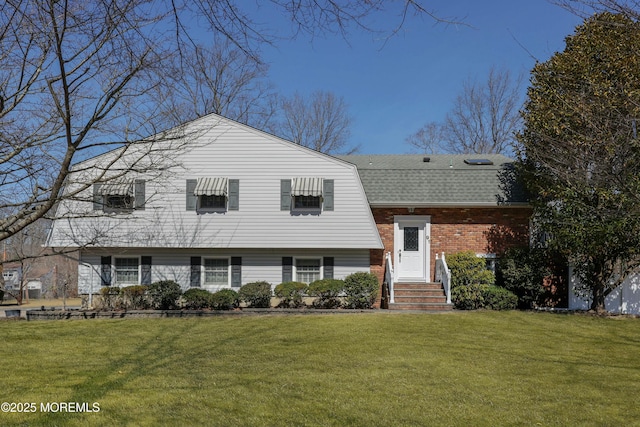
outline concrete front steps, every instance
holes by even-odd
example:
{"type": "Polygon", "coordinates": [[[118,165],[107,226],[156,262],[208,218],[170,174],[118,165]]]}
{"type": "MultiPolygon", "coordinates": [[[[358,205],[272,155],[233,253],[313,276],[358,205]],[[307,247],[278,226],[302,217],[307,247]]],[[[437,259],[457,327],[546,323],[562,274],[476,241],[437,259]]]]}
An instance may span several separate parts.
{"type": "Polygon", "coordinates": [[[389,304],[389,310],[412,310],[435,311],[449,311],[453,309],[453,304],[446,304],[446,296],[443,287],[441,283],[396,283],[394,286],[394,303],[389,304]]]}

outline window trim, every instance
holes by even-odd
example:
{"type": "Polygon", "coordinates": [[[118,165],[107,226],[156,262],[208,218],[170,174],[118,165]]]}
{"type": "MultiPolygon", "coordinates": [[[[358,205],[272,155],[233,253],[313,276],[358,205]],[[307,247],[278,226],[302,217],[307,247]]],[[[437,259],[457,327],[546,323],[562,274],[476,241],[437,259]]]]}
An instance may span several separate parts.
{"type": "MultiPolygon", "coordinates": [[[[315,260],[319,261],[318,269],[319,271],[319,278],[316,280],[321,280],[324,278],[323,257],[321,256],[302,256],[298,257],[293,257],[292,274],[292,281],[301,281],[298,277],[298,264],[297,266],[299,260],[315,260]]],[[[302,283],[307,283],[306,281],[302,283]]],[[[311,283],[313,282],[308,282],[311,283]]]]}
{"type": "Polygon", "coordinates": [[[222,286],[231,287],[232,274],[231,267],[231,257],[225,256],[201,256],[201,276],[200,285],[201,287],[210,286],[222,286]],[[208,283],[206,280],[206,267],[205,269],[206,260],[226,260],[227,264],[227,282],[225,286],[219,283],[208,283]]]}
{"type": "Polygon", "coordinates": [[[112,264],[111,268],[112,274],[112,286],[116,286],[120,287],[127,286],[140,285],[141,279],[141,256],[112,256],[112,264]],[[133,283],[127,282],[121,283],[118,281],[117,268],[117,259],[137,259],[137,282],[133,283]]]}

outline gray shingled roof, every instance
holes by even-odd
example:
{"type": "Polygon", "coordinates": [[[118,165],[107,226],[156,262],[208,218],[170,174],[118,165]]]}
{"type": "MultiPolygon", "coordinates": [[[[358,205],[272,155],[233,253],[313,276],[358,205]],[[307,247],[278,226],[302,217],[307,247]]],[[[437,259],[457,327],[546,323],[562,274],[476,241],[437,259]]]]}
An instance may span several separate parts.
{"type": "Polygon", "coordinates": [[[526,205],[527,200],[521,187],[515,183],[513,175],[513,160],[501,155],[346,155],[336,157],[356,165],[369,202],[372,206],[393,206],[397,205],[428,206],[446,206],[451,205],[467,206],[526,205]],[[465,163],[464,159],[489,159],[494,165],[470,165],[465,163]],[[430,157],[430,162],[423,161],[424,157],[430,157]]]}

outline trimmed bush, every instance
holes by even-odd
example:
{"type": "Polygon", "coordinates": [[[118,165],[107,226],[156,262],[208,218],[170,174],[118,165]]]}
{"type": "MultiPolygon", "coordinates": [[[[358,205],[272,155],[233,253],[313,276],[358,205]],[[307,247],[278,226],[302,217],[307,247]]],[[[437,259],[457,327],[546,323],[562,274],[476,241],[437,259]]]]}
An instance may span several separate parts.
{"type": "Polygon", "coordinates": [[[269,308],[272,294],[271,288],[271,284],[265,281],[259,281],[257,282],[247,283],[240,288],[238,294],[240,300],[246,303],[248,307],[257,308],[269,308]]]}
{"type": "Polygon", "coordinates": [[[484,307],[488,309],[497,310],[512,310],[517,307],[518,297],[512,292],[504,288],[496,286],[489,286],[485,291],[483,296],[484,298],[484,307]]]}
{"type": "Polygon", "coordinates": [[[274,295],[281,299],[277,307],[290,308],[297,308],[303,306],[303,296],[307,288],[307,284],[300,282],[290,281],[292,282],[284,282],[276,286],[274,290],[274,295]]]}
{"type": "Polygon", "coordinates": [[[221,289],[211,295],[210,299],[211,307],[216,310],[231,310],[237,308],[239,305],[239,297],[238,292],[232,289],[221,289]]]}
{"type": "Polygon", "coordinates": [[[182,304],[185,309],[194,310],[201,310],[206,308],[210,308],[212,303],[212,293],[204,289],[200,288],[190,288],[182,294],[182,304]]]}
{"type": "Polygon", "coordinates": [[[105,286],[100,289],[101,300],[102,300],[101,308],[105,310],[112,310],[116,309],[119,304],[120,296],[120,288],[116,286],[105,286]]]}
{"type": "Polygon", "coordinates": [[[180,285],[173,281],[168,280],[166,281],[161,281],[155,282],[149,286],[149,295],[153,308],[163,310],[174,309],[178,308],[178,301],[182,293],[180,285]]]}
{"type": "Polygon", "coordinates": [[[148,304],[147,295],[148,287],[143,285],[134,285],[121,288],[120,291],[121,304],[124,309],[142,310],[148,308],[148,304]]]}
{"type": "Polygon", "coordinates": [[[378,277],[373,274],[365,272],[358,272],[351,274],[344,279],[345,307],[355,309],[371,309],[378,295],[379,287],[378,277]]]}
{"type": "Polygon", "coordinates": [[[461,285],[457,286],[451,290],[451,298],[455,308],[462,310],[473,310],[483,308],[485,305],[485,293],[490,286],[491,285],[483,284],[474,283],[466,285],[461,285]]]}
{"type": "Polygon", "coordinates": [[[486,269],[486,262],[484,258],[477,257],[473,251],[464,251],[447,256],[446,260],[448,266],[451,271],[451,282],[452,288],[465,285],[476,284],[493,285],[495,281],[495,277],[493,273],[486,269]]]}
{"type": "Polygon", "coordinates": [[[498,266],[496,281],[498,285],[511,291],[518,297],[518,308],[528,309],[532,308],[542,303],[546,295],[545,289],[543,285],[545,277],[553,274],[551,267],[551,262],[545,250],[536,248],[521,247],[507,250],[501,257],[498,266]]]}
{"type": "Polygon", "coordinates": [[[312,282],[308,287],[307,294],[316,298],[311,305],[316,308],[338,308],[341,304],[339,297],[343,291],[344,287],[344,281],[336,279],[322,279],[312,282]]]}

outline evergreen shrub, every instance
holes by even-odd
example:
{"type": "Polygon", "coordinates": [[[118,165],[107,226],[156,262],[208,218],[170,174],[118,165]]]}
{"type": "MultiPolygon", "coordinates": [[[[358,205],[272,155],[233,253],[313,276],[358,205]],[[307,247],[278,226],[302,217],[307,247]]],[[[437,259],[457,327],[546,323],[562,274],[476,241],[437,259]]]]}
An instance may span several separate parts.
{"type": "Polygon", "coordinates": [[[148,291],[152,307],[156,309],[164,310],[175,309],[179,306],[178,301],[182,293],[180,285],[171,280],[157,281],[150,285],[148,291]]]}
{"type": "Polygon", "coordinates": [[[495,310],[512,310],[516,308],[518,303],[518,297],[512,292],[504,288],[497,286],[489,286],[485,291],[483,296],[484,300],[484,308],[495,310]]]}
{"type": "Polygon", "coordinates": [[[274,290],[274,295],[281,299],[277,307],[290,308],[297,308],[303,306],[303,296],[307,288],[307,284],[301,282],[292,281],[288,282],[284,282],[276,286],[274,290]]]}
{"type": "Polygon", "coordinates": [[[341,306],[341,302],[339,298],[343,291],[345,285],[343,280],[335,279],[321,279],[313,282],[308,286],[307,293],[309,296],[316,297],[312,304],[314,308],[338,308],[341,306]]]}
{"type": "Polygon", "coordinates": [[[265,281],[258,281],[245,284],[239,289],[238,294],[240,300],[246,303],[248,307],[255,308],[269,308],[272,294],[271,288],[271,284],[265,281]]]}
{"type": "Polygon", "coordinates": [[[123,309],[142,310],[148,308],[148,299],[147,297],[148,287],[144,285],[132,285],[120,289],[120,295],[121,305],[123,309]]]}
{"type": "Polygon", "coordinates": [[[212,300],[212,293],[204,289],[200,288],[190,288],[182,294],[182,302],[183,308],[190,310],[200,310],[212,307],[211,306],[212,300]]]}
{"type": "Polygon", "coordinates": [[[239,294],[235,290],[226,288],[227,289],[222,289],[212,294],[211,295],[210,300],[211,308],[215,310],[233,310],[239,306],[239,294]]]}
{"type": "Polygon", "coordinates": [[[357,272],[351,274],[344,279],[344,288],[345,300],[344,305],[346,308],[359,309],[368,309],[372,308],[378,295],[379,287],[379,282],[377,276],[371,273],[363,272],[357,272]]]}

